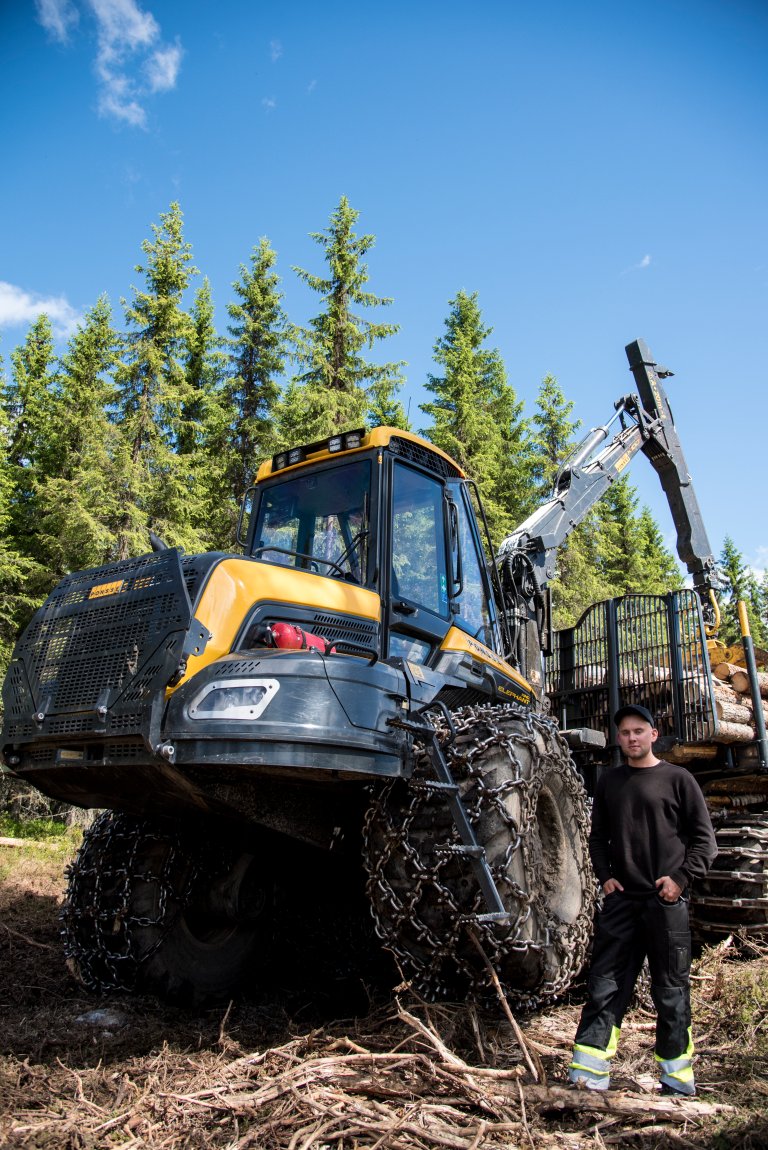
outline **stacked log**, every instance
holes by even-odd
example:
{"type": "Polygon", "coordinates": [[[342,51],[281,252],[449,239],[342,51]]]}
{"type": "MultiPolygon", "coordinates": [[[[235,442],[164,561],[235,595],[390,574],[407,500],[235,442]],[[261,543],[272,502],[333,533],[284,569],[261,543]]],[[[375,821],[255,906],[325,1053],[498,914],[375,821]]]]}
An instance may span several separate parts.
{"type": "MultiPolygon", "coordinates": [[[[744,668],[727,662],[718,664],[714,668],[714,677],[713,681],[716,713],[719,721],[719,734],[714,738],[717,743],[745,743],[754,740],[757,735],[748,674],[744,668]]],[[[768,673],[758,673],[763,716],[768,722],[768,673]]]]}

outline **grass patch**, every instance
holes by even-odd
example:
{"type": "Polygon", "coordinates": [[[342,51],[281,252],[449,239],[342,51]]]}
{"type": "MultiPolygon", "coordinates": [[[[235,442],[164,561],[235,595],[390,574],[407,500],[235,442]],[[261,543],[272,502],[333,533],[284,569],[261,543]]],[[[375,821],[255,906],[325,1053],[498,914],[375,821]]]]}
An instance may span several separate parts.
{"type": "Polygon", "coordinates": [[[35,818],[23,821],[5,812],[0,812],[0,837],[24,841],[22,846],[0,847],[0,882],[12,878],[18,870],[30,862],[60,869],[75,854],[82,840],[83,830],[79,827],[70,827],[60,821],[49,818],[35,818]]]}
{"type": "Polygon", "coordinates": [[[69,837],[70,829],[64,822],[51,818],[34,818],[26,820],[20,819],[7,812],[0,812],[0,837],[7,837],[45,841],[56,840],[69,837]]]}

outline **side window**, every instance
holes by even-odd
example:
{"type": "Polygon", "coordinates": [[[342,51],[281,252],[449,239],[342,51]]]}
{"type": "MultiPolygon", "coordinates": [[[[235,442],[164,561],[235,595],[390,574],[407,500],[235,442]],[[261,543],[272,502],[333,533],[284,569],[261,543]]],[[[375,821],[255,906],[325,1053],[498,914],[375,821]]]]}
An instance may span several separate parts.
{"type": "Polygon", "coordinates": [[[445,618],[448,616],[448,582],[447,577],[442,485],[424,474],[414,471],[398,462],[394,468],[391,586],[394,599],[402,598],[445,618]]]}
{"type": "Polygon", "coordinates": [[[466,492],[454,490],[459,522],[459,538],[462,560],[462,586],[460,592],[455,597],[459,605],[459,614],[456,622],[463,629],[481,641],[492,644],[492,624],[485,584],[482,573],[481,562],[465,501],[466,492]]]}

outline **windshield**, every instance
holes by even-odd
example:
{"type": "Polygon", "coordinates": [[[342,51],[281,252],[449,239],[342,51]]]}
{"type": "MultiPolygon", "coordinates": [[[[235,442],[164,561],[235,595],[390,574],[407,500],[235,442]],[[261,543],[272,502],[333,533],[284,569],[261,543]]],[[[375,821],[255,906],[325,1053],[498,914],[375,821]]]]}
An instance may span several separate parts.
{"type": "Polygon", "coordinates": [[[371,466],[367,459],[288,478],[264,490],[261,495],[252,552],[255,557],[270,562],[361,583],[366,581],[368,551],[371,466]]]}

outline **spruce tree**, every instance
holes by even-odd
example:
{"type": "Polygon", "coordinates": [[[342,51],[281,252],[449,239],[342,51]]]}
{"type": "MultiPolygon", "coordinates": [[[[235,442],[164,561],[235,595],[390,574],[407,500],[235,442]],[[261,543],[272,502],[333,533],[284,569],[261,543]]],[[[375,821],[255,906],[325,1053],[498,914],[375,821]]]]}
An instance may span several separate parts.
{"type": "Polygon", "coordinates": [[[730,536],[726,536],[719,561],[719,570],[723,585],[721,596],[721,621],[720,638],[727,645],[739,642],[741,638],[741,629],[738,617],[737,603],[742,600],[746,605],[751,634],[754,644],[763,647],[767,645],[768,629],[764,627],[762,617],[760,591],[757,580],[730,536]]]}
{"type": "Polygon", "coordinates": [[[35,538],[38,526],[37,491],[54,459],[52,443],[56,421],[54,414],[56,395],[55,362],[51,324],[47,316],[42,313],[32,325],[23,344],[13,350],[11,380],[4,388],[4,404],[7,442],[6,463],[12,494],[9,511],[9,531],[12,549],[36,558],[35,538]]]}
{"type": "Polygon", "coordinates": [[[115,403],[114,369],[117,363],[119,340],[112,323],[111,305],[104,295],[88,313],[71,340],[60,364],[57,393],[53,407],[54,427],[51,433],[52,456],[57,462],[39,482],[37,498],[39,509],[38,548],[56,580],[67,572],[99,565],[115,557],[117,545],[116,531],[120,515],[118,500],[119,484],[115,463],[120,435],[108,416],[115,403]]]}
{"type": "Polygon", "coordinates": [[[152,225],[153,238],[141,242],[146,264],[135,267],[145,280],[144,289],[135,288],[132,302],[123,301],[128,331],[124,359],[117,373],[118,390],[117,416],[124,438],[120,461],[123,509],[119,530],[118,554],[121,558],[147,550],[149,527],[169,543],[196,549],[202,542],[196,526],[203,517],[202,500],[196,486],[190,484],[189,456],[178,452],[184,438],[184,409],[194,396],[187,377],[185,359],[191,322],[182,307],[182,298],[194,273],[190,245],[183,239],[183,217],[178,203],[172,203],[157,225],[152,225]]]}
{"type": "Polygon", "coordinates": [[[665,544],[662,533],[656,521],[647,507],[643,507],[639,520],[643,575],[640,589],[649,594],[661,594],[678,589],[683,586],[683,577],[677,560],[665,544]]]}
{"type": "MultiPolygon", "coordinates": [[[[555,625],[561,627],[574,624],[586,608],[596,601],[609,597],[613,589],[601,570],[601,535],[598,514],[593,508],[578,527],[574,529],[559,550],[557,560],[557,573],[551,584],[555,625]]],[[[542,381],[537,398],[537,407],[531,421],[534,460],[533,473],[539,501],[543,502],[552,496],[555,480],[564,463],[575,447],[574,436],[582,421],[572,419],[574,403],[568,400],[555,377],[548,375],[542,381]]]]}
{"type": "Polygon", "coordinates": [[[14,501],[14,481],[15,465],[11,464],[9,456],[10,440],[10,418],[6,410],[5,403],[7,398],[4,365],[0,357],[0,676],[5,672],[20,622],[30,605],[24,593],[25,582],[30,572],[31,563],[16,548],[12,533],[12,512],[14,501]]]}
{"type": "Polygon", "coordinates": [[[178,453],[194,456],[203,449],[207,441],[208,423],[211,417],[211,407],[219,402],[219,393],[223,385],[226,357],[222,341],[215,329],[213,300],[209,279],[205,277],[195,296],[185,337],[186,352],[184,356],[186,384],[179,428],[178,453]]]}
{"type": "Polygon", "coordinates": [[[478,483],[495,545],[532,508],[531,485],[532,458],[527,436],[527,426],[521,415],[522,407],[509,383],[499,350],[483,346],[492,329],[483,323],[477,295],[459,291],[449,305],[451,309],[445,323],[445,333],[435,342],[434,359],[444,372],[440,375],[429,375],[426,387],[436,398],[420,408],[432,420],[425,432],[432,442],[450,455],[478,483]]]}
{"type": "Polygon", "coordinates": [[[280,411],[280,429],[283,443],[319,439],[334,432],[362,425],[370,408],[377,414],[387,411],[400,419],[394,397],[402,384],[399,363],[374,364],[364,358],[363,351],[398,332],[398,325],[371,322],[352,309],[388,306],[393,301],[364,290],[369,278],[367,266],[362,261],[376,240],[372,234],[358,236],[353,229],[360,213],[351,207],[346,196],[342,196],[326,230],[311,235],[322,249],[328,272],[324,278],[297,267],[293,269],[302,281],[321,296],[324,308],[305,328],[297,327],[293,332],[299,371],[287,391],[280,411]]]}
{"type": "Polygon", "coordinates": [[[534,457],[534,478],[538,486],[541,500],[551,496],[556,477],[567,457],[573,449],[575,432],[581,427],[581,421],[570,418],[575,404],[567,400],[555,376],[547,375],[542,381],[536,401],[536,411],[532,418],[532,445],[534,457]]]}
{"type": "Polygon", "coordinates": [[[288,322],[283,308],[279,277],[274,269],[277,257],[267,238],[263,237],[251,253],[250,266],[240,265],[240,278],[232,285],[238,299],[227,307],[230,319],[228,347],[230,375],[225,384],[224,395],[230,423],[226,479],[228,500],[234,505],[253,481],[259,464],[274,453],[277,446],[275,418],[288,351],[288,322]]]}

